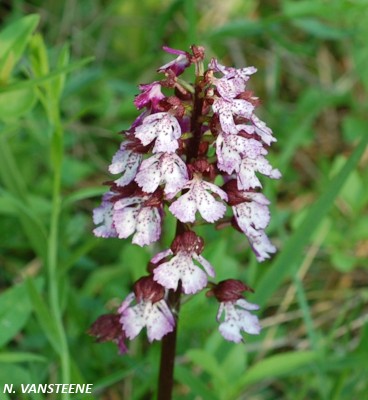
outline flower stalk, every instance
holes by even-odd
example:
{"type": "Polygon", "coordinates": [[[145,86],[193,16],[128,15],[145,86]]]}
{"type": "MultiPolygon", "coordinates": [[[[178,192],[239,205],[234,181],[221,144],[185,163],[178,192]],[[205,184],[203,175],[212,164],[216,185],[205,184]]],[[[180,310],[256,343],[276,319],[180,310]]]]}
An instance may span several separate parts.
{"type": "Polygon", "coordinates": [[[171,400],[174,382],[174,373],[176,350],[179,315],[180,309],[181,287],[180,281],[177,290],[169,290],[167,301],[176,319],[175,329],[162,338],[161,349],[160,367],[158,381],[157,399],[164,400],[171,400]]]}

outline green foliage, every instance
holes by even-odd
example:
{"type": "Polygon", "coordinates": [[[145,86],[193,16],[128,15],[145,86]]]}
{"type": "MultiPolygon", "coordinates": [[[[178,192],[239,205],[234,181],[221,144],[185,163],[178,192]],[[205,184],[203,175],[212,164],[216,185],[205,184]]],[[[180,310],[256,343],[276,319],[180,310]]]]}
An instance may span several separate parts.
{"type": "MultiPolygon", "coordinates": [[[[101,313],[113,312],[131,289],[131,283],[143,273],[154,249],[143,249],[121,240],[98,240],[92,236],[91,214],[104,190],[100,183],[109,179],[106,168],[121,139],[116,133],[129,126],[138,113],[132,102],[138,84],[158,79],[154,70],[169,59],[160,49],[163,44],[184,49],[194,42],[206,46],[208,57],[215,56],[238,67],[248,64],[259,68],[250,84],[263,103],[260,111],[278,139],[270,154],[271,162],[284,173],[279,182],[263,182],[268,196],[272,201],[272,222],[268,233],[280,249],[274,259],[259,266],[252,255],[243,235],[227,228],[217,231],[200,226],[200,234],[206,238],[205,257],[215,265],[218,280],[232,277],[244,280],[256,290],[247,299],[262,304],[261,314],[264,328],[260,336],[246,337],[243,345],[224,342],[216,327],[217,302],[202,295],[184,301],[180,317],[175,399],[212,399],[225,400],[260,399],[347,399],[367,397],[367,301],[368,220],[367,129],[368,49],[366,45],[368,8],[367,1],[284,0],[280,2],[229,0],[175,0],[134,2],[126,0],[75,2],[28,2],[19,0],[8,9],[0,5],[0,19],[5,22],[0,31],[0,385],[7,383],[94,383],[94,398],[154,399],[160,344],[149,345],[143,336],[130,343],[130,353],[122,358],[113,344],[97,344],[84,332],[101,313]]],[[[175,229],[173,217],[165,222],[162,248],[169,246],[175,229]]]]}

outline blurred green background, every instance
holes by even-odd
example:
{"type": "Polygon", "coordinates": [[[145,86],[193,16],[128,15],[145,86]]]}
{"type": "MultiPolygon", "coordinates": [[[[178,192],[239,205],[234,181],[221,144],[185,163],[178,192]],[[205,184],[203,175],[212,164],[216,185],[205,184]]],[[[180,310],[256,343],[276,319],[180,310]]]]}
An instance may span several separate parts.
{"type": "MultiPolygon", "coordinates": [[[[9,0],[0,2],[0,389],[4,383],[93,383],[95,393],[82,399],[154,399],[160,344],[149,345],[144,334],[130,344],[130,355],[119,356],[113,343],[97,344],[85,332],[98,315],[114,311],[130,290],[132,282],[145,273],[146,263],[155,252],[171,243],[174,220],[167,217],[162,243],[142,250],[127,240],[98,240],[92,236],[91,210],[99,204],[103,181],[110,179],[106,169],[121,140],[118,132],[127,128],[138,114],[132,102],[138,84],[158,79],[156,69],[171,58],[160,49],[163,44],[186,50],[193,43],[205,46],[208,60],[214,55],[225,64],[240,67],[252,64],[259,69],[249,85],[263,101],[258,113],[273,130],[278,141],[270,151],[270,162],[282,171],[284,177],[277,182],[263,180],[266,194],[272,201],[272,223],[267,232],[280,250],[273,260],[258,265],[244,236],[229,229],[218,231],[202,228],[206,241],[205,257],[215,265],[218,280],[231,277],[244,280],[256,290],[247,300],[261,304],[262,334],[239,345],[225,342],[216,329],[217,302],[200,294],[186,301],[181,311],[174,399],[235,400],[368,399],[368,315],[368,206],[367,99],[368,79],[368,0],[257,1],[253,0],[160,0],[94,0],[36,1],[9,0]]],[[[17,399],[43,399],[43,394],[17,395],[17,399]]],[[[69,395],[48,395],[47,399],[68,399],[69,395]]]]}

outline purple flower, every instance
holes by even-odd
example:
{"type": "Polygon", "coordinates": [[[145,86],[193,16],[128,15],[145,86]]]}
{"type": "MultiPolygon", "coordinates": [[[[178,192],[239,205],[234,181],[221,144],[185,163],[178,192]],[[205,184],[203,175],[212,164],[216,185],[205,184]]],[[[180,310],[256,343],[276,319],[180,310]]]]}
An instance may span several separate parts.
{"type": "Polygon", "coordinates": [[[159,112],[148,116],[143,119],[142,125],[136,127],[134,134],[141,141],[143,145],[147,145],[151,143],[156,139],[155,144],[152,150],[153,153],[164,152],[171,153],[176,151],[178,147],[178,143],[177,139],[179,139],[181,135],[181,129],[178,120],[171,114],[167,112],[159,112]]]}
{"type": "Polygon", "coordinates": [[[253,114],[251,117],[251,121],[254,126],[255,130],[255,133],[259,135],[263,142],[269,146],[272,142],[276,142],[276,139],[273,137],[271,129],[267,127],[267,125],[255,115],[253,114]]]}
{"type": "Polygon", "coordinates": [[[146,327],[148,339],[151,343],[154,340],[160,340],[168,333],[173,331],[175,324],[175,320],[164,298],[164,289],[157,283],[153,281],[152,277],[143,277],[136,282],[134,288],[134,293],[130,293],[120,306],[118,312],[121,316],[120,321],[123,327],[126,337],[131,340],[135,338],[145,326],[146,327]],[[136,299],[136,305],[131,306],[131,303],[136,299]]]}
{"type": "Polygon", "coordinates": [[[135,106],[139,109],[146,107],[154,111],[156,110],[158,104],[161,100],[165,98],[161,91],[161,84],[158,82],[154,82],[150,84],[143,84],[139,85],[139,89],[143,92],[136,96],[134,102],[135,106]]]}
{"type": "Polygon", "coordinates": [[[129,145],[131,145],[131,141],[127,140],[121,144],[120,148],[114,156],[111,164],[109,167],[109,171],[113,174],[123,173],[123,175],[118,179],[114,182],[119,186],[125,186],[131,182],[134,179],[142,159],[142,155],[133,151],[134,150],[129,149],[129,145]]]}
{"type": "Polygon", "coordinates": [[[270,215],[268,207],[270,203],[268,199],[261,193],[251,192],[243,192],[243,194],[245,201],[232,207],[235,219],[239,227],[247,237],[253,250],[257,257],[258,261],[263,261],[268,258],[270,258],[270,253],[276,253],[276,248],[271,243],[263,230],[268,226],[270,219],[270,215]]]}
{"type": "Polygon", "coordinates": [[[208,222],[214,222],[223,216],[226,211],[226,206],[220,202],[215,200],[215,199],[208,191],[215,193],[223,200],[227,200],[227,196],[225,192],[217,186],[212,183],[202,180],[199,175],[195,174],[192,180],[187,183],[183,188],[186,189],[190,189],[186,193],[180,196],[168,209],[182,222],[194,222],[197,209],[202,217],[204,219],[208,222]]]}
{"type": "Polygon", "coordinates": [[[268,258],[270,258],[270,254],[275,253],[276,249],[269,240],[264,231],[268,225],[270,220],[270,213],[268,207],[270,203],[268,199],[261,193],[250,191],[243,191],[239,190],[234,179],[225,183],[224,188],[228,195],[229,203],[232,207],[233,212],[236,223],[236,227],[246,235],[251,246],[256,256],[258,261],[263,261],[268,258]]]}
{"type": "Polygon", "coordinates": [[[113,203],[110,201],[114,194],[113,192],[106,192],[103,196],[101,205],[93,210],[93,221],[95,225],[99,225],[93,230],[94,235],[98,237],[108,238],[109,237],[117,237],[118,235],[115,229],[113,221],[113,203]]]}
{"type": "Polygon", "coordinates": [[[158,240],[161,234],[162,205],[159,200],[156,204],[149,204],[150,197],[145,195],[143,196],[136,196],[123,198],[117,201],[114,206],[113,217],[113,223],[119,238],[126,238],[134,233],[132,243],[142,246],[150,244],[158,240]]]}
{"type": "Polygon", "coordinates": [[[172,54],[178,55],[178,57],[174,60],[162,66],[158,69],[158,72],[168,73],[170,71],[176,76],[177,76],[181,75],[184,71],[191,63],[191,58],[190,54],[184,51],[180,50],[173,49],[169,47],[165,46],[163,46],[163,50],[164,50],[169,53],[172,54]]]}
{"type": "Polygon", "coordinates": [[[273,169],[269,162],[261,155],[256,156],[258,157],[253,158],[247,157],[243,158],[237,175],[238,183],[238,188],[242,190],[247,190],[250,188],[257,188],[255,187],[263,188],[261,183],[256,175],[256,172],[260,172],[260,173],[273,179],[278,179],[282,176],[278,169],[273,169]]]}
{"type": "Polygon", "coordinates": [[[243,297],[241,293],[245,291],[253,291],[252,289],[245,285],[240,281],[232,279],[228,279],[220,282],[216,285],[214,284],[210,291],[207,294],[207,296],[214,296],[220,303],[219,309],[217,315],[217,321],[220,323],[219,330],[223,337],[227,340],[238,343],[244,340],[240,332],[242,331],[251,334],[259,334],[261,329],[258,318],[250,313],[248,312],[259,309],[258,305],[247,302],[243,297]],[[223,312],[225,314],[222,323],[221,320],[223,312]]]}
{"type": "Polygon", "coordinates": [[[224,76],[220,79],[213,77],[212,80],[216,87],[219,93],[222,98],[227,100],[234,99],[236,96],[245,91],[246,86],[246,82],[249,80],[249,76],[255,73],[258,70],[254,67],[249,67],[241,69],[237,69],[229,67],[226,67],[218,63],[216,59],[212,59],[212,60],[209,66],[212,69],[216,72],[221,72],[224,76]]]}
{"type": "Polygon", "coordinates": [[[154,279],[167,289],[177,289],[179,280],[182,282],[182,287],[185,294],[193,294],[204,288],[207,284],[207,275],[214,277],[215,273],[213,267],[204,257],[200,255],[203,249],[203,239],[197,236],[194,232],[188,231],[176,237],[170,249],[164,251],[157,254],[151,261],[155,265],[167,256],[174,255],[169,261],[162,263],[154,269],[154,279]],[[194,260],[204,268],[205,272],[196,265],[194,260]]]}
{"type": "Polygon", "coordinates": [[[100,316],[92,325],[87,332],[90,336],[95,336],[98,343],[109,341],[111,341],[117,344],[119,351],[120,355],[127,353],[128,350],[125,344],[126,336],[121,324],[119,320],[120,316],[117,314],[106,314],[100,316]]]}
{"type": "Polygon", "coordinates": [[[235,171],[238,172],[243,158],[247,157],[251,158],[255,158],[262,154],[267,154],[267,151],[265,150],[260,142],[254,139],[247,139],[238,135],[227,135],[220,133],[216,141],[217,166],[221,170],[231,174],[235,171]]]}
{"type": "Polygon", "coordinates": [[[220,333],[226,340],[238,343],[244,340],[240,332],[243,331],[250,334],[256,335],[260,333],[261,329],[257,316],[251,314],[249,311],[258,310],[259,308],[257,305],[250,303],[243,299],[239,299],[235,301],[221,302],[219,308],[217,315],[217,321],[220,322],[222,314],[224,313],[224,320],[220,323],[219,328],[220,333]]]}
{"type": "Polygon", "coordinates": [[[212,107],[214,112],[218,114],[219,116],[221,127],[224,132],[228,134],[236,134],[239,133],[234,120],[234,116],[237,116],[249,119],[254,111],[255,107],[252,103],[246,100],[242,99],[230,99],[226,100],[222,98],[216,98],[213,103],[212,107]]]}
{"type": "Polygon", "coordinates": [[[221,73],[228,79],[235,77],[237,77],[245,82],[249,81],[249,75],[251,75],[257,72],[257,69],[253,66],[242,68],[240,68],[228,67],[221,64],[214,58],[213,58],[208,67],[216,72],[220,72],[221,73]]]}
{"type": "Polygon", "coordinates": [[[164,193],[166,194],[168,199],[170,199],[174,197],[176,193],[182,189],[188,180],[188,174],[186,165],[178,155],[174,153],[158,153],[142,162],[135,180],[144,192],[151,193],[155,191],[158,187],[160,185],[164,183],[165,185],[164,193]]]}
{"type": "Polygon", "coordinates": [[[259,173],[274,179],[281,177],[280,172],[272,167],[266,158],[269,146],[276,141],[270,128],[253,113],[260,102],[247,87],[249,78],[257,71],[254,67],[238,69],[224,66],[214,59],[204,71],[204,47],[192,45],[190,53],[164,46],[165,51],[177,57],[157,70],[165,75],[160,80],[139,86],[140,92],[133,101],[141,113],[124,134],[125,140],[113,158],[108,170],[113,174],[119,174],[107,193],[103,196],[101,205],[94,210],[95,235],[102,237],[132,238],[132,242],[140,246],[149,245],[159,240],[166,206],[177,220],[175,233],[170,248],[157,253],[148,264],[149,276],[141,278],[134,284],[134,290],[124,300],[116,314],[101,319],[94,328],[99,341],[112,340],[118,343],[122,352],[126,351],[124,340],[134,338],[146,327],[149,341],[158,340],[175,329],[175,314],[180,303],[180,292],[189,295],[210,287],[208,294],[215,296],[219,303],[217,317],[220,332],[225,339],[238,343],[243,340],[243,333],[258,334],[261,328],[257,317],[251,314],[259,307],[245,300],[242,291],[253,291],[240,281],[230,279],[216,283],[208,280],[215,276],[214,267],[202,256],[204,241],[193,230],[206,223],[216,223],[216,228],[220,229],[229,223],[245,235],[258,261],[264,261],[277,251],[264,232],[270,222],[269,201],[258,189],[262,187],[259,173]],[[178,77],[192,64],[196,80],[187,82],[178,77]]]}

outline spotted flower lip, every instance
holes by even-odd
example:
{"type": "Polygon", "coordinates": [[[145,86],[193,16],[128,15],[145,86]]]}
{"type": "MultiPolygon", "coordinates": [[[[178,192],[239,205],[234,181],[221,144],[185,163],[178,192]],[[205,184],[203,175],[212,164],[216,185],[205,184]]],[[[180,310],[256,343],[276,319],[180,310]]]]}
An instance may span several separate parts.
{"type": "Polygon", "coordinates": [[[238,116],[243,117],[249,119],[251,116],[255,108],[253,104],[246,100],[240,99],[231,99],[229,100],[221,98],[216,98],[213,103],[212,107],[214,112],[218,114],[222,130],[226,133],[231,134],[235,134],[239,133],[234,120],[234,116],[238,116]]]}
{"type": "Polygon", "coordinates": [[[219,78],[213,77],[212,80],[218,91],[220,95],[223,99],[229,100],[233,99],[240,94],[245,91],[246,87],[246,83],[249,79],[251,74],[252,75],[258,70],[254,67],[249,67],[241,69],[237,69],[232,67],[226,67],[219,63],[216,59],[212,59],[208,67],[215,72],[219,72],[223,74],[223,77],[219,78]]]}
{"type": "Polygon", "coordinates": [[[130,141],[125,141],[127,142],[123,142],[118,151],[114,156],[111,164],[109,167],[109,171],[113,174],[118,174],[122,173],[123,175],[118,179],[114,182],[119,186],[125,186],[130,183],[134,179],[141,162],[142,158],[142,154],[136,153],[134,151],[129,149],[130,141]]]}
{"type": "Polygon", "coordinates": [[[216,72],[221,72],[225,77],[230,78],[236,76],[237,76],[244,80],[245,82],[249,80],[249,76],[257,72],[257,68],[253,66],[242,68],[237,68],[225,66],[218,62],[218,60],[214,58],[212,58],[210,63],[209,64],[209,68],[215,71],[216,72]]]}
{"type": "Polygon", "coordinates": [[[171,153],[176,151],[179,146],[177,141],[181,135],[181,129],[178,120],[171,114],[167,112],[161,112],[149,115],[143,119],[142,124],[136,127],[134,134],[138,139],[140,139],[143,145],[147,145],[151,143],[156,139],[152,152],[154,153],[163,152],[171,153]]]}
{"type": "Polygon", "coordinates": [[[268,207],[270,202],[262,193],[252,192],[240,191],[238,195],[239,197],[243,197],[244,201],[242,202],[238,202],[232,206],[234,217],[237,225],[240,229],[247,237],[252,249],[255,254],[258,261],[262,262],[271,257],[270,254],[276,253],[276,247],[271,242],[263,230],[268,226],[270,219],[270,215],[268,207]]]}
{"type": "Polygon", "coordinates": [[[146,196],[140,196],[121,199],[115,203],[112,217],[115,229],[119,238],[127,238],[133,234],[132,243],[139,245],[141,247],[152,243],[158,240],[161,234],[162,213],[158,207],[145,206],[145,202],[150,197],[146,196]]]}
{"type": "Polygon", "coordinates": [[[141,299],[135,306],[131,306],[132,303],[136,298],[134,293],[130,293],[124,301],[118,310],[118,312],[121,316],[120,320],[127,338],[131,340],[137,336],[144,327],[146,327],[148,339],[151,342],[155,340],[161,340],[167,333],[172,332],[175,326],[175,320],[165,300],[163,299],[154,303],[149,299],[141,299]]]}
{"type": "Polygon", "coordinates": [[[215,272],[211,264],[200,254],[203,247],[203,240],[192,232],[185,232],[174,240],[177,242],[172,244],[172,248],[159,253],[150,261],[155,265],[165,258],[174,255],[171,259],[158,265],[153,271],[155,280],[167,289],[172,289],[177,290],[179,281],[181,280],[183,292],[187,294],[193,294],[204,288],[207,284],[207,275],[211,277],[215,277],[215,272]],[[204,271],[193,262],[195,261],[203,267],[204,271]]]}
{"type": "Polygon", "coordinates": [[[145,326],[147,329],[147,335],[150,342],[154,340],[161,340],[163,336],[172,331],[175,325],[175,320],[164,298],[165,292],[163,287],[153,280],[153,275],[141,277],[134,285],[134,291],[128,295],[121,305],[117,312],[120,314],[120,322],[127,338],[134,339],[145,326]],[[135,299],[136,306],[130,306],[135,299]]]}
{"type": "Polygon", "coordinates": [[[237,135],[225,135],[220,133],[216,141],[217,166],[221,170],[231,174],[235,171],[238,173],[243,159],[246,158],[254,159],[261,155],[267,154],[267,151],[265,150],[260,142],[254,139],[247,139],[237,135]]]}
{"type": "Polygon", "coordinates": [[[227,200],[227,195],[224,191],[214,184],[203,180],[198,176],[195,175],[193,179],[186,184],[182,189],[190,189],[186,193],[181,195],[169,208],[172,214],[176,216],[181,222],[194,222],[197,209],[205,221],[209,222],[213,222],[221,218],[226,213],[226,206],[214,198],[208,191],[215,193],[223,200],[227,200]]]}
{"type": "Polygon", "coordinates": [[[118,235],[114,226],[113,219],[113,204],[110,200],[115,194],[110,191],[104,194],[103,196],[101,205],[93,210],[93,223],[98,226],[93,230],[94,235],[98,237],[106,238],[111,237],[117,237],[118,235]]]}
{"type": "Polygon", "coordinates": [[[244,340],[241,331],[243,331],[249,334],[256,335],[260,333],[261,327],[257,316],[251,314],[249,311],[258,310],[260,306],[248,302],[244,299],[239,299],[235,301],[225,302],[221,302],[218,310],[217,317],[219,323],[224,312],[224,320],[220,323],[219,328],[220,333],[226,340],[238,343],[244,340]]]}
{"type": "Polygon", "coordinates": [[[188,174],[186,165],[182,159],[175,153],[156,153],[156,154],[142,162],[140,166],[139,171],[134,179],[145,192],[150,193],[154,192],[160,184],[165,184],[164,192],[169,200],[173,198],[177,192],[181,190],[184,187],[188,180],[188,174]]]}
{"type": "Polygon", "coordinates": [[[272,130],[262,121],[254,114],[251,117],[251,121],[255,129],[255,133],[259,135],[264,143],[270,146],[272,142],[277,142],[276,138],[272,135],[272,130]]]}
{"type": "Polygon", "coordinates": [[[250,188],[262,188],[262,184],[256,175],[256,172],[260,172],[260,173],[273,179],[278,179],[282,176],[278,169],[273,169],[269,162],[260,154],[257,158],[244,158],[241,163],[237,176],[238,184],[238,188],[242,190],[247,190],[250,188]]]}

